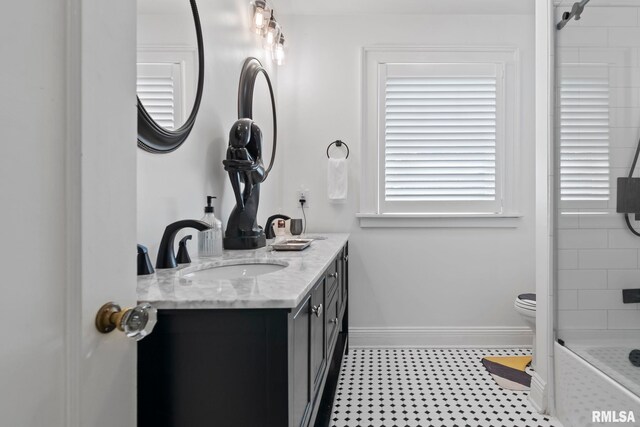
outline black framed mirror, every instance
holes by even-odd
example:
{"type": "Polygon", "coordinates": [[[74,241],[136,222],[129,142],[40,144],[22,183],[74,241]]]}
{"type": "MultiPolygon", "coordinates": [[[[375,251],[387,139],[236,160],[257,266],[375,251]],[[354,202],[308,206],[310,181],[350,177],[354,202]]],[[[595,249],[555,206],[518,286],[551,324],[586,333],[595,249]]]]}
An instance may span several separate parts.
{"type": "MultiPolygon", "coordinates": [[[[170,76],[162,75],[168,83],[163,86],[161,81],[152,77],[146,79],[149,81],[147,95],[141,101],[141,81],[145,81],[140,74],[140,60],[138,60],[138,92],[137,100],[138,122],[138,145],[141,149],[153,153],[170,153],[180,147],[189,135],[193,127],[201,103],[204,81],[204,53],[202,31],[196,0],[189,0],[195,35],[197,50],[196,56],[197,60],[197,84],[193,96],[193,103],[191,104],[185,95],[175,102],[182,102],[185,106],[192,105],[190,112],[185,112],[182,119],[174,119],[173,114],[176,105],[168,105],[169,101],[156,94],[163,92],[173,94],[170,76]],[[170,118],[165,120],[163,115],[167,115],[166,111],[171,111],[170,118]]],[[[185,67],[180,67],[180,63],[172,64],[167,60],[164,64],[157,63],[152,65],[178,65],[178,69],[185,67]]],[[[175,80],[182,81],[189,78],[184,76],[175,80]]]]}
{"type": "Polygon", "coordinates": [[[245,60],[242,70],[240,78],[238,94],[238,119],[248,118],[253,120],[254,91],[257,78],[261,74],[265,77],[270,95],[272,118],[272,127],[273,138],[270,163],[265,172],[264,179],[266,179],[274,164],[277,144],[277,116],[275,99],[273,87],[268,73],[259,60],[255,58],[251,57],[245,60]]]}

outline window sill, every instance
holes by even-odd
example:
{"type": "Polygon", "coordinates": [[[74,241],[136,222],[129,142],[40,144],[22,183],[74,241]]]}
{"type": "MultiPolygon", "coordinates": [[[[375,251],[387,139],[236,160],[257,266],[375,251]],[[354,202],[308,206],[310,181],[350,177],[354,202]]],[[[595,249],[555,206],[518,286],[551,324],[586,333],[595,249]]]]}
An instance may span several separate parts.
{"type": "Polygon", "coordinates": [[[355,215],[359,220],[361,228],[515,228],[519,227],[523,216],[520,214],[381,214],[359,213],[355,215]]]}

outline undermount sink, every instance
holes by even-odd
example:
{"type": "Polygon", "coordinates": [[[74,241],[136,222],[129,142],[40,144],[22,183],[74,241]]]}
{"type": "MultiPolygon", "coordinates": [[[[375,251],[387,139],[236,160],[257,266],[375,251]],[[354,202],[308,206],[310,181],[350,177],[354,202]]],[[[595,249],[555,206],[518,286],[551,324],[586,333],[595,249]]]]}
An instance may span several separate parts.
{"type": "Polygon", "coordinates": [[[217,281],[218,280],[245,278],[255,277],[275,272],[286,268],[287,264],[282,263],[266,262],[254,263],[223,265],[214,266],[194,271],[184,272],[183,277],[192,279],[217,281]]]}

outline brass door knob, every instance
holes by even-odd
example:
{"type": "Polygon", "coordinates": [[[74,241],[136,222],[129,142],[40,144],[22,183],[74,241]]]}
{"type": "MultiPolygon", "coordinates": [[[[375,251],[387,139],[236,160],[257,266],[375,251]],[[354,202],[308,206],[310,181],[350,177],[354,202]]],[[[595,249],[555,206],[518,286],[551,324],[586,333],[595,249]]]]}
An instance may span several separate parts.
{"type": "Polygon", "coordinates": [[[157,309],[148,303],[142,303],[133,308],[129,308],[122,310],[120,306],[112,302],[109,302],[101,307],[97,313],[95,321],[96,328],[102,333],[109,333],[116,329],[125,333],[128,337],[138,341],[142,339],[151,333],[157,321],[157,309]]]}

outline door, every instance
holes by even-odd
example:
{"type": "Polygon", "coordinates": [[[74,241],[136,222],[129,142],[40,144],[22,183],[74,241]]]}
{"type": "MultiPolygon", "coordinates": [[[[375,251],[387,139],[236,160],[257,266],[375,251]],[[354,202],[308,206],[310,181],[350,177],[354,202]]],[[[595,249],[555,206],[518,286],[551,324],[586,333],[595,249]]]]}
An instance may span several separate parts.
{"type": "Polygon", "coordinates": [[[119,332],[106,335],[98,333],[93,323],[99,306],[110,300],[125,305],[135,305],[136,163],[135,33],[136,1],[125,0],[34,0],[5,3],[0,19],[1,48],[5,72],[0,80],[0,125],[3,129],[2,154],[0,158],[0,220],[3,228],[0,257],[3,269],[2,346],[0,353],[0,384],[11,384],[11,393],[4,393],[0,403],[3,425],[26,427],[80,427],[135,426],[135,343],[119,332]]]}
{"type": "Polygon", "coordinates": [[[78,55],[70,62],[81,74],[80,83],[72,84],[70,91],[77,90],[71,104],[80,106],[79,116],[71,118],[71,128],[80,132],[66,157],[79,177],[68,182],[69,192],[76,199],[68,201],[69,219],[69,234],[76,237],[71,247],[70,271],[80,276],[71,285],[76,296],[67,301],[72,308],[68,331],[71,338],[67,350],[70,356],[68,377],[77,380],[70,388],[68,406],[76,402],[77,408],[71,406],[69,416],[74,427],[136,426],[136,343],[117,331],[104,335],[96,331],[94,321],[98,308],[108,301],[130,306],[136,304],[136,180],[137,120],[135,87],[136,73],[136,3],[129,0],[74,0],[81,8],[78,39],[83,43],[73,50],[78,55]]]}

